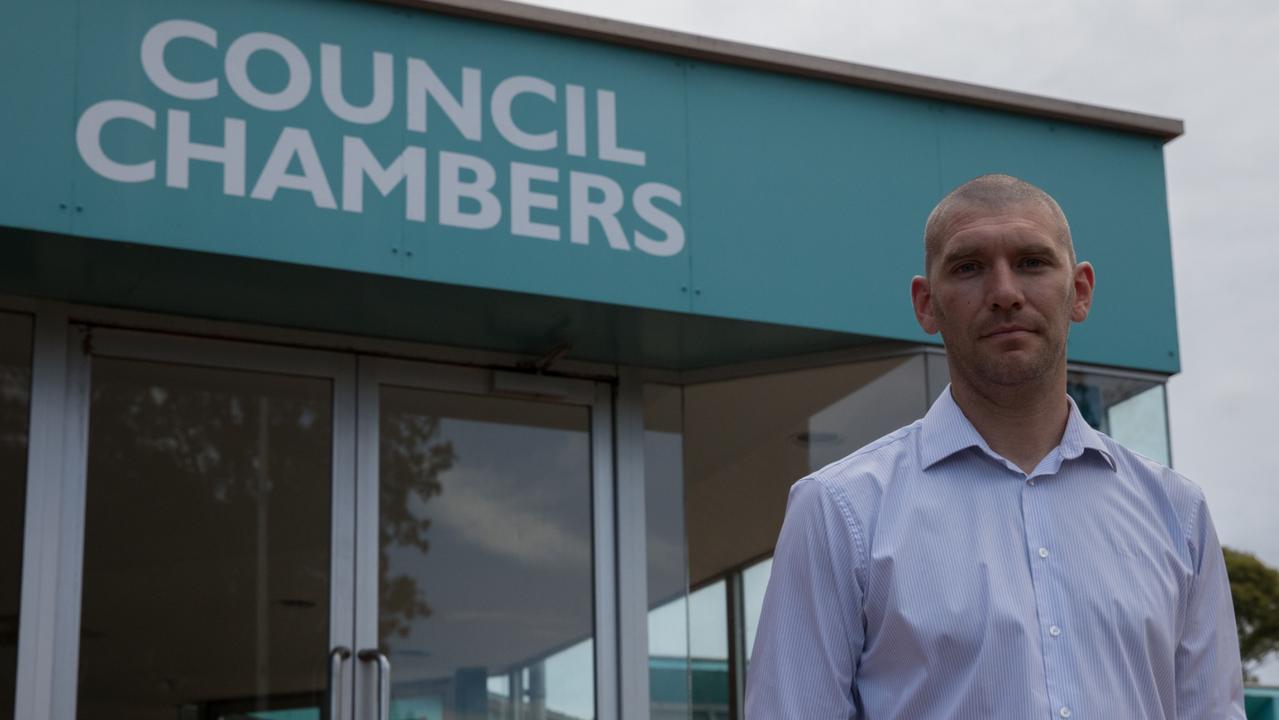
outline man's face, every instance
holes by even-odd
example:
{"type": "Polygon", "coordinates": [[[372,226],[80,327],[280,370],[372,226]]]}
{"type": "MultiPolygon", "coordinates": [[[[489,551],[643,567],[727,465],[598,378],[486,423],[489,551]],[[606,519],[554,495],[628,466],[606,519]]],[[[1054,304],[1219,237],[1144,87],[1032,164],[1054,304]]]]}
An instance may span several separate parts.
{"type": "Polygon", "coordinates": [[[1040,380],[1063,364],[1069,323],[1085,320],[1092,298],[1093,271],[1089,263],[1074,264],[1049,211],[1036,203],[996,210],[967,212],[951,223],[926,278],[916,277],[911,286],[917,319],[927,333],[941,332],[952,368],[967,381],[985,385],[1016,386],[1040,380]]]}

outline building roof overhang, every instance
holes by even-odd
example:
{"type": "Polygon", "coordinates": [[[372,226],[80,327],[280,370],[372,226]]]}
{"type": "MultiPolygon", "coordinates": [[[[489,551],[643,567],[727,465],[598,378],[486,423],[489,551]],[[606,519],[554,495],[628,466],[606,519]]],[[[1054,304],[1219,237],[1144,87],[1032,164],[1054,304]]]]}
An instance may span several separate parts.
{"type": "Polygon", "coordinates": [[[697,59],[976,106],[1114,129],[1151,136],[1167,143],[1185,133],[1183,120],[1013,91],[753,45],[504,0],[374,0],[385,3],[533,29],[697,59]]]}

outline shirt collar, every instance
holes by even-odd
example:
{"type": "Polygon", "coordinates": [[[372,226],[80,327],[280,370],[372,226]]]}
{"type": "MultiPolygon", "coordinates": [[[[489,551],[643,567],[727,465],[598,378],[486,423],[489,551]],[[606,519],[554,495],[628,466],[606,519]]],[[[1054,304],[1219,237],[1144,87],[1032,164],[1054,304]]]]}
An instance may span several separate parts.
{"type": "Polygon", "coordinates": [[[1116,469],[1115,459],[1105,443],[1101,434],[1090,425],[1082,416],[1073,398],[1067,396],[1070,407],[1070,413],[1060,446],[1061,453],[1063,460],[1077,458],[1086,450],[1093,450],[1105,460],[1112,470],[1116,469]]]}
{"type": "MultiPolygon", "coordinates": [[[[922,421],[920,457],[922,469],[926,470],[935,464],[959,452],[975,446],[992,457],[999,457],[977,431],[954,400],[948,385],[933,404],[922,421]]],[[[1066,428],[1058,448],[1062,460],[1078,458],[1087,448],[1096,451],[1114,470],[1116,462],[1099,434],[1084,420],[1072,398],[1067,397],[1070,409],[1066,428]]]]}

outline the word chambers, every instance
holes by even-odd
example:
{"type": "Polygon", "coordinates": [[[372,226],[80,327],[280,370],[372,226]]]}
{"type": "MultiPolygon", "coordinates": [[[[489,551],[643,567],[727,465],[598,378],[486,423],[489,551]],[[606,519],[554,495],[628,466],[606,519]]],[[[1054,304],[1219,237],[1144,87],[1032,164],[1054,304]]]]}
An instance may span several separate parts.
{"type": "MultiPolygon", "coordinates": [[[[221,167],[224,194],[271,201],[281,189],[308,193],[317,207],[361,213],[370,187],[385,197],[403,185],[406,220],[425,223],[431,213],[440,225],[481,230],[497,228],[505,220],[512,235],[589,244],[593,225],[601,229],[609,247],[661,256],[678,255],[685,243],[684,229],[672,211],[683,203],[680,189],[649,181],[627,191],[609,176],[515,161],[500,170],[480,156],[442,150],[428,154],[426,147],[407,143],[396,157],[378,157],[358,135],[342,137],[340,184],[332,184],[323,159],[307,128],[283,127],[264,165],[251,177],[246,162],[248,126],[244,119],[225,117],[221,138],[192,139],[190,114],[185,110],[167,109],[162,130],[156,110],[128,100],[106,100],[88,107],[78,120],[76,139],[81,158],[98,174],[115,182],[147,182],[157,178],[157,160],[127,163],[108,157],[100,140],[105,124],[126,120],[165,133],[164,183],[171,188],[188,189],[192,163],[212,163],[221,167]],[[567,185],[568,229],[546,221],[559,207],[558,185],[567,185]],[[628,203],[645,226],[627,233],[618,216],[628,203]]],[[[534,76],[502,78],[487,94],[480,69],[462,68],[459,93],[449,88],[424,60],[409,58],[402,65],[406,131],[428,133],[428,107],[441,113],[467,141],[483,140],[485,110],[504,141],[527,152],[561,152],[572,157],[588,157],[589,149],[601,161],[644,167],[646,152],[623,147],[618,141],[617,102],[613,91],[595,90],[595,148],[588,148],[586,87],[570,84],[559,87],[534,76]],[[562,128],[536,131],[521,127],[512,109],[520,96],[563,109],[562,128]]],[[[165,64],[165,50],[173,42],[195,42],[218,50],[217,30],[191,20],[169,20],[154,25],[143,38],[140,57],[147,77],[160,91],[183,100],[212,100],[228,90],[248,105],[265,111],[286,112],[299,106],[312,92],[312,69],[303,51],[283,36],[259,32],[243,34],[226,47],[222,77],[180,78],[165,64]],[[266,91],[255,85],[248,71],[250,58],[259,53],[274,54],[286,64],[289,77],[282,90],[266,91]]],[[[326,43],[320,46],[319,86],[324,105],[334,116],[357,126],[390,122],[395,90],[396,62],[388,53],[373,52],[373,94],[367,105],[353,105],[342,93],[342,48],[326,43]]]]}

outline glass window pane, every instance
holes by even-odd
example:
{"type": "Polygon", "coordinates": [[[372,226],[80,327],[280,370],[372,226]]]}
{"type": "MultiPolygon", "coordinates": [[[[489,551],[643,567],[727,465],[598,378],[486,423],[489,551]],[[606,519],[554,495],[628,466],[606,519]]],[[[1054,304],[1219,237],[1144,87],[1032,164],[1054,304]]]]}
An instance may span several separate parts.
{"type": "Polygon", "coordinates": [[[690,672],[688,657],[687,559],[684,526],[682,390],[674,386],[648,385],[645,389],[645,423],[644,452],[649,612],[648,620],[651,717],[657,720],[688,720],[690,672]]]}
{"type": "Polygon", "coordinates": [[[688,600],[690,651],[691,717],[695,720],[723,719],[728,717],[730,689],[729,674],[727,589],[725,580],[720,580],[690,593],[688,600]]]}
{"type": "Polygon", "coordinates": [[[6,640],[0,644],[0,718],[11,720],[14,712],[22,564],[30,397],[32,350],[32,322],[30,316],[0,313],[0,631],[6,640]]]}
{"type": "Polygon", "coordinates": [[[316,717],[324,688],[328,636],[332,467],[331,383],[327,380],[95,357],[92,373],[77,717],[87,720],[183,720],[199,718],[316,717]]]}
{"type": "Polygon", "coordinates": [[[1125,447],[1166,465],[1170,463],[1166,409],[1163,384],[1141,379],[1118,377],[1085,372],[1070,372],[1067,389],[1086,421],[1095,428],[1109,435],[1125,447]]]}
{"type": "MultiPolygon", "coordinates": [[[[684,463],[679,468],[664,456],[674,452],[674,442],[663,449],[652,436],[646,442],[646,474],[650,491],[660,490],[666,497],[649,497],[649,507],[669,514],[673,496],[682,495],[686,540],[688,585],[699,589],[688,597],[687,605],[676,602],[656,606],[650,616],[651,663],[658,663],[657,648],[676,653],[681,639],[675,630],[686,612],[691,718],[728,718],[731,682],[729,637],[743,637],[743,659],[750,655],[770,562],[759,563],[759,558],[771,556],[784,513],[788,489],[796,480],[919,418],[926,411],[929,393],[924,354],[906,356],[684,386],[681,423],[654,420],[649,423],[650,437],[660,425],[678,428],[684,463]],[[730,630],[725,579],[742,572],[742,616],[730,630]],[[659,623],[672,629],[663,634],[654,631],[659,623]]],[[[676,536],[650,524],[650,554],[662,538],[676,536]]],[[[655,418],[663,417],[657,395],[649,394],[646,413],[655,418]]],[[[678,662],[666,661],[673,682],[678,673],[678,662]]],[[[650,562],[650,582],[661,575],[650,562]]]]}
{"type": "Polygon", "coordinates": [[[743,596],[743,606],[746,660],[749,662],[752,652],[758,626],[764,595],[771,572],[772,558],[768,558],[745,569],[742,576],[743,596]]]}
{"type": "Polygon", "coordinates": [[[391,716],[397,720],[471,720],[539,717],[584,720],[595,717],[590,410],[579,406],[383,386],[380,395],[379,439],[380,491],[379,641],[393,663],[391,716]]]}
{"type": "Polygon", "coordinates": [[[810,369],[685,387],[684,441],[689,574],[691,586],[700,586],[761,557],[770,556],[781,525],[789,487],[801,477],[922,416],[927,395],[923,356],[911,356],[810,369]]]}
{"type": "Polygon", "coordinates": [[[950,380],[946,355],[937,353],[925,353],[928,395],[927,404],[930,407],[946,388],[950,380]]]}
{"type": "Polygon", "coordinates": [[[1112,437],[1124,446],[1166,465],[1170,464],[1170,457],[1164,397],[1165,385],[1155,385],[1109,407],[1107,422],[1112,437]]]}

